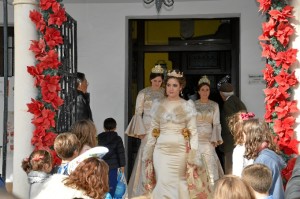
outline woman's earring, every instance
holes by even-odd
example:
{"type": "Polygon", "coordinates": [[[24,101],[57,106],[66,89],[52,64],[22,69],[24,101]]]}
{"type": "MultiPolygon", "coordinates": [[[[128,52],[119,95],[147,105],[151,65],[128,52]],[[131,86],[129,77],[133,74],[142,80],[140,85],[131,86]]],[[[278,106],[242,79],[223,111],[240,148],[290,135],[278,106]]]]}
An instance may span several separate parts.
{"type": "Polygon", "coordinates": [[[183,94],[182,89],[180,92],[180,95],[182,98],[183,94]]]}

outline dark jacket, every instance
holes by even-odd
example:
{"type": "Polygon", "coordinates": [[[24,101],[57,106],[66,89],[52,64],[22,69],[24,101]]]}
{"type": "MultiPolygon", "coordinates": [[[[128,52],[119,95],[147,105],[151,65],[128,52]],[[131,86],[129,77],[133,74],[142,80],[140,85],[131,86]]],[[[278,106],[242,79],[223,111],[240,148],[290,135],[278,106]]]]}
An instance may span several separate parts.
{"type": "Polygon", "coordinates": [[[110,131],[112,132],[103,132],[101,133],[97,136],[98,140],[98,145],[101,146],[107,147],[109,150],[109,151],[102,159],[108,164],[110,169],[116,169],[114,168],[124,167],[126,163],[125,162],[125,151],[121,137],[115,132],[114,132],[110,131]]]}
{"type": "Polygon", "coordinates": [[[291,179],[288,182],[286,188],[285,195],[285,199],[300,199],[300,156],[298,156],[298,157],[295,164],[292,175],[291,179]]]}
{"type": "Polygon", "coordinates": [[[233,136],[230,131],[228,125],[228,118],[234,114],[242,110],[244,110],[246,111],[247,109],[245,105],[237,96],[233,95],[232,95],[224,102],[222,110],[221,109],[220,121],[222,128],[221,134],[223,139],[223,143],[220,147],[220,150],[223,152],[228,152],[233,151],[234,145],[234,141],[233,136]]]}
{"type": "Polygon", "coordinates": [[[77,90],[77,121],[85,119],[89,119],[89,120],[93,121],[92,114],[90,107],[90,98],[89,93],[84,93],[81,91],[77,90]]]}

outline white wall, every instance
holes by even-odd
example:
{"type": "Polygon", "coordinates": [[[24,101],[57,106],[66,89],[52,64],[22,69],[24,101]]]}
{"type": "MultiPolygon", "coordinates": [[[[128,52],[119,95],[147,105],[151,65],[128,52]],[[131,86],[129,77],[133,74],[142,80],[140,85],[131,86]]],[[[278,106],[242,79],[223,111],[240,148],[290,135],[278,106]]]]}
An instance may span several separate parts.
{"type": "Polygon", "coordinates": [[[263,92],[264,84],[252,85],[248,85],[248,74],[260,74],[264,66],[264,62],[261,58],[261,50],[257,39],[261,32],[261,23],[264,19],[260,15],[255,1],[243,0],[228,0],[224,1],[175,2],[174,7],[167,11],[164,6],[158,16],[154,6],[146,8],[143,3],[106,4],[65,4],[66,10],[71,16],[77,20],[78,26],[78,70],[86,73],[89,83],[89,90],[91,93],[91,107],[93,111],[94,120],[99,130],[102,130],[102,121],[107,117],[115,117],[118,123],[118,131],[122,136],[124,130],[125,104],[126,80],[125,71],[127,67],[126,24],[126,17],[139,18],[167,18],[205,17],[216,16],[221,17],[240,16],[241,28],[240,70],[241,84],[241,97],[247,106],[249,110],[255,112],[258,117],[263,117],[264,113],[264,96],[263,92]]]}

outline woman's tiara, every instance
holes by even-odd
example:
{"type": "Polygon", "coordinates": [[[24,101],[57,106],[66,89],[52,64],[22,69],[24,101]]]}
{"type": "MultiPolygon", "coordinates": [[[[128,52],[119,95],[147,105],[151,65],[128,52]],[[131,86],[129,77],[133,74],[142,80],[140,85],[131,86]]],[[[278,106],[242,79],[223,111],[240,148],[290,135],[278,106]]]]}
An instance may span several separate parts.
{"type": "Polygon", "coordinates": [[[201,83],[206,83],[210,85],[210,81],[207,77],[206,75],[201,78],[200,79],[198,82],[198,85],[203,84],[201,83]]]}
{"type": "Polygon", "coordinates": [[[182,78],[183,76],[183,72],[177,72],[174,70],[170,71],[168,71],[167,76],[172,77],[182,78]]]}
{"type": "Polygon", "coordinates": [[[164,73],[164,69],[160,66],[162,65],[155,65],[151,70],[152,74],[153,73],[163,74],[164,73]]]}

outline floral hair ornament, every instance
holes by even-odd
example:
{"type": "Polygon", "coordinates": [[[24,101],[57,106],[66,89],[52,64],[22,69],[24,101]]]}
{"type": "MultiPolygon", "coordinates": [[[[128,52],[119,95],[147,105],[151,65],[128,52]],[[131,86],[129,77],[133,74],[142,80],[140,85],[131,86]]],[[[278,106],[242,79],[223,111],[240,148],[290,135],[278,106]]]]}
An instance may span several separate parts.
{"type": "Polygon", "coordinates": [[[210,81],[206,75],[205,76],[201,76],[203,77],[199,79],[201,80],[198,81],[198,85],[203,84],[201,83],[206,83],[210,85],[210,81]]]}
{"type": "Polygon", "coordinates": [[[167,76],[172,77],[182,78],[183,76],[183,72],[177,72],[174,70],[170,71],[168,71],[167,76]]]}
{"type": "Polygon", "coordinates": [[[38,161],[44,158],[44,156],[43,155],[39,155],[34,157],[33,156],[32,161],[38,161]]]}
{"type": "Polygon", "coordinates": [[[163,74],[164,73],[164,69],[160,66],[162,65],[157,64],[159,65],[155,65],[151,70],[151,73],[163,74]]]}
{"type": "Polygon", "coordinates": [[[248,112],[246,113],[241,113],[241,115],[240,115],[242,120],[244,120],[242,121],[248,120],[255,117],[255,114],[252,112],[248,112]]]}

